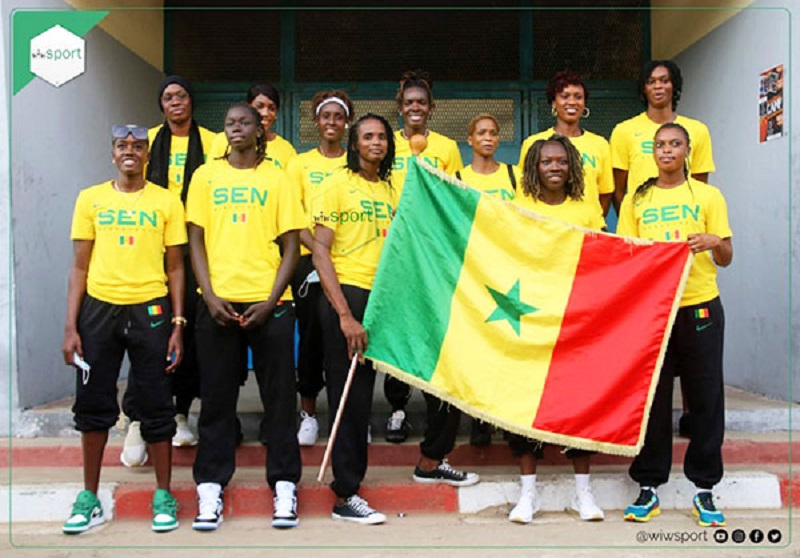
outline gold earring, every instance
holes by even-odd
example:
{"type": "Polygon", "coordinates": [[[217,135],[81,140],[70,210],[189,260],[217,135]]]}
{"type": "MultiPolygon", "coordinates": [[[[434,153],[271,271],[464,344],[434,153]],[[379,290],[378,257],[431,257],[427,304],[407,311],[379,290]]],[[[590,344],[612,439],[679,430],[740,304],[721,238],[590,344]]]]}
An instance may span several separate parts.
{"type": "Polygon", "coordinates": [[[585,107],[582,113],[582,117],[584,118],[588,118],[590,115],[591,114],[589,108],[587,107],[585,107]]]}
{"type": "Polygon", "coordinates": [[[554,119],[557,115],[557,113],[554,105],[551,105],[551,114],[554,119]]]}

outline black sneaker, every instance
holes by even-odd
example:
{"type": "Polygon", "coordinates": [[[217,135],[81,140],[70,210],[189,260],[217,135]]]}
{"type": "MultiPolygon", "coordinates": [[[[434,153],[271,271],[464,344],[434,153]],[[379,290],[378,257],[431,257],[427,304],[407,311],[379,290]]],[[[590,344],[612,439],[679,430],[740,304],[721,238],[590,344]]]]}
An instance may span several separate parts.
{"type": "Polygon", "coordinates": [[[411,427],[406,418],[405,410],[395,410],[387,421],[385,435],[386,441],[392,443],[402,443],[406,440],[411,427]]]}
{"type": "Polygon", "coordinates": [[[491,445],[492,425],[478,419],[473,419],[471,426],[470,445],[479,447],[483,447],[491,445]]]}
{"type": "Polygon", "coordinates": [[[334,505],[332,514],[332,518],[354,522],[369,525],[379,524],[385,522],[386,516],[370,507],[366,501],[357,495],[352,495],[347,499],[343,505],[334,505]]]}
{"type": "Polygon", "coordinates": [[[421,483],[427,483],[431,484],[438,483],[447,484],[453,486],[470,486],[478,483],[480,479],[478,473],[462,471],[452,468],[445,458],[435,469],[428,471],[424,471],[417,466],[412,477],[414,481],[421,483]]]}
{"type": "Polygon", "coordinates": [[[297,492],[295,483],[287,481],[278,481],[275,486],[274,493],[275,494],[273,502],[274,508],[272,527],[277,528],[289,528],[296,527],[299,523],[297,512],[297,492]]]}

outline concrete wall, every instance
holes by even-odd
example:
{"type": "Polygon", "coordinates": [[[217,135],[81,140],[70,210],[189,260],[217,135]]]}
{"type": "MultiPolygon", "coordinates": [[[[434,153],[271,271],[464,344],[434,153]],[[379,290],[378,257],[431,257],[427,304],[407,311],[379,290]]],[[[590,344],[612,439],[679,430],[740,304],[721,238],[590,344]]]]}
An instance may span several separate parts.
{"type": "Polygon", "coordinates": [[[788,68],[790,47],[794,53],[800,52],[796,33],[791,46],[790,23],[797,29],[800,22],[799,11],[787,1],[761,0],[726,22],[676,58],[684,74],[684,94],[678,110],[682,114],[699,118],[708,124],[711,131],[717,170],[709,181],[721,188],[728,202],[730,219],[733,232],[734,260],[732,266],[719,272],[719,280],[726,311],[726,383],[784,399],[789,393],[794,400],[800,400],[800,378],[795,374],[794,385],[790,385],[790,348],[799,356],[800,306],[800,252],[798,246],[800,214],[799,177],[797,150],[799,124],[787,114],[796,156],[790,158],[790,137],[784,137],[761,145],[758,141],[758,109],[759,73],[782,62],[788,74],[785,84],[794,106],[798,106],[798,84],[791,78],[798,75],[797,68],[788,68]],[[793,7],[795,11],[765,9],[777,5],[793,7]]]}
{"type": "MultiPolygon", "coordinates": [[[[18,382],[12,381],[11,390],[18,389],[18,408],[25,408],[58,399],[74,392],[74,373],[62,363],[60,352],[64,320],[67,276],[71,261],[71,243],[69,233],[73,205],[79,189],[115,177],[115,170],[111,164],[110,127],[116,123],[138,123],[151,126],[161,120],[157,102],[157,85],[163,75],[98,27],[86,34],[86,73],[57,89],[37,78],[12,98],[11,106],[11,176],[13,243],[13,269],[16,319],[14,323],[16,339],[12,347],[17,356],[18,382]]],[[[3,3],[3,15],[7,26],[9,12],[16,7],[25,7],[25,2],[3,3]]],[[[51,1],[46,6],[63,9],[64,3],[51,1]]],[[[2,374],[0,383],[7,381],[8,375],[2,374]]]]}

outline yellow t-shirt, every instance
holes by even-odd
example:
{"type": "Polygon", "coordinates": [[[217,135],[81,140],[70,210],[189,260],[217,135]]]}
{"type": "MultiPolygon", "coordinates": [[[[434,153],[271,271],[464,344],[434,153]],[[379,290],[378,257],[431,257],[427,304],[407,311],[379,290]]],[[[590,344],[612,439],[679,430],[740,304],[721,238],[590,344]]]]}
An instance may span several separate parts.
{"type": "MultiPolygon", "coordinates": [[[[627,191],[632,192],[649,178],[658,176],[658,168],[654,159],[654,140],[656,132],[661,125],[654,122],[644,112],[632,118],[619,123],[613,130],[610,141],[612,162],[612,168],[628,170],[627,191]]],[[[686,129],[689,134],[691,151],[689,162],[689,170],[691,174],[712,173],[715,169],[712,152],[711,138],[707,127],[700,121],[678,115],[674,121],[686,129]]]]}
{"type": "MultiPolygon", "coordinates": [[[[733,236],[729,225],[726,203],[719,189],[697,180],[692,180],[677,187],[668,189],[652,186],[640,197],[631,193],[624,198],[617,228],[617,234],[661,241],[672,241],[685,242],[689,233],[705,233],[714,234],[724,239],[733,236]]],[[[718,296],[719,292],[716,280],[717,269],[710,250],[696,254],[680,304],[682,307],[706,302],[718,296]]]]}
{"type": "MultiPolygon", "coordinates": [[[[168,186],[170,191],[175,192],[180,198],[183,188],[184,169],[186,162],[188,151],[189,136],[175,136],[173,135],[171,139],[168,175],[168,186]]],[[[205,156],[205,161],[209,160],[210,150],[215,137],[214,132],[202,127],[198,126],[201,139],[203,152],[205,156]]],[[[148,130],[148,137],[151,150],[152,145],[158,132],[163,126],[159,125],[148,130]]]]}
{"type": "Polygon", "coordinates": [[[85,189],[80,192],[75,205],[71,230],[72,240],[94,240],[87,278],[87,293],[93,297],[112,304],[122,305],[143,303],[167,294],[164,254],[165,247],[185,244],[187,239],[183,207],[179,196],[147,181],[143,190],[133,193],[124,193],[114,190],[111,180],[85,189]]]}
{"type": "MultiPolygon", "coordinates": [[[[600,194],[609,194],[614,192],[614,182],[609,143],[601,136],[585,130],[581,136],[568,138],[581,154],[584,173],[584,198],[589,199],[595,199],[599,201],[600,194]]],[[[555,133],[555,129],[551,128],[527,138],[522,145],[519,162],[520,170],[524,165],[524,160],[528,151],[535,141],[547,139],[555,133]]]]}
{"type": "MultiPolygon", "coordinates": [[[[455,141],[445,136],[430,130],[427,137],[428,145],[421,155],[424,161],[434,167],[452,175],[463,167],[463,163],[459,149],[455,141]]],[[[397,130],[394,135],[395,143],[395,158],[392,166],[391,181],[398,194],[398,200],[402,191],[409,163],[413,156],[409,141],[403,137],[402,130],[397,130]]]]}
{"type": "MultiPolygon", "coordinates": [[[[500,200],[507,201],[514,200],[516,189],[509,176],[508,165],[504,163],[500,163],[500,167],[494,172],[488,175],[476,172],[473,169],[471,164],[457,172],[461,181],[478,190],[493,196],[500,200]]],[[[517,185],[521,184],[521,173],[517,167],[512,165],[511,168],[517,185]]]]}
{"type": "MultiPolygon", "coordinates": [[[[266,157],[277,167],[283,170],[287,169],[289,161],[298,155],[292,144],[277,134],[274,140],[268,141],[266,151],[266,157]]],[[[216,159],[223,156],[228,146],[228,141],[224,131],[216,134],[211,147],[209,158],[216,159]]]]}
{"type": "Polygon", "coordinates": [[[565,201],[558,205],[551,205],[536,199],[524,193],[520,183],[514,203],[528,210],[544,215],[578,226],[590,229],[601,230],[606,227],[601,208],[599,204],[585,197],[581,200],[577,200],[567,197],[565,201]]]}
{"type": "MultiPolygon", "coordinates": [[[[336,171],[345,167],[346,163],[346,151],[340,157],[328,158],[321,154],[318,149],[314,148],[290,160],[287,170],[288,174],[298,189],[301,201],[306,212],[308,225],[313,234],[313,221],[311,217],[309,203],[313,191],[328,177],[336,171]]],[[[301,255],[311,254],[309,250],[301,244],[301,255]]]]}
{"type": "Polygon", "coordinates": [[[187,200],[187,220],[203,228],[211,285],[216,295],[232,302],[256,302],[268,299],[272,291],[281,258],[276,240],[284,232],[305,228],[305,217],[294,186],[284,172],[266,162],[253,169],[237,169],[229,165],[227,161],[216,160],[199,167],[193,176],[187,200]]]}
{"type": "Polygon", "coordinates": [[[349,170],[334,174],[317,188],[311,197],[311,211],[316,224],[325,226],[334,232],[334,239],[331,248],[331,258],[340,283],[371,290],[388,229],[391,223],[398,199],[396,191],[387,181],[370,182],[349,170]]]}

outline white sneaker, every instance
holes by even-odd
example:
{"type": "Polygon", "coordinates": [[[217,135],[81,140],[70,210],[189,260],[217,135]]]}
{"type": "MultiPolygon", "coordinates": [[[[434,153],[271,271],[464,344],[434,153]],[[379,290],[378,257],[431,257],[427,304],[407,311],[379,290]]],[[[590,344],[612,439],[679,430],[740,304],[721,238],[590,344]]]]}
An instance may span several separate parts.
{"type": "Polygon", "coordinates": [[[277,528],[287,528],[296,527],[299,523],[297,512],[297,493],[295,484],[288,481],[278,481],[275,486],[273,503],[274,505],[274,510],[272,522],[272,527],[277,528]]]}
{"type": "Polygon", "coordinates": [[[186,415],[180,414],[175,415],[176,428],[176,432],[172,440],[172,445],[175,447],[184,447],[197,445],[198,441],[196,436],[190,428],[186,415]]]}
{"type": "Polygon", "coordinates": [[[582,521],[600,521],[604,520],[604,512],[597,504],[590,488],[582,490],[577,490],[570,506],[570,510],[577,513],[582,521]]]}
{"type": "Polygon", "coordinates": [[[300,413],[301,421],[297,436],[299,445],[304,446],[312,446],[318,441],[319,423],[315,416],[310,415],[306,412],[301,410],[300,413]]]}
{"type": "Polygon", "coordinates": [[[530,491],[522,491],[520,495],[519,501],[509,514],[508,519],[512,522],[526,524],[532,522],[534,515],[540,510],[540,504],[537,491],[535,489],[530,491]]]}
{"type": "Polygon", "coordinates": [[[198,513],[192,525],[193,529],[203,531],[216,530],[223,521],[223,511],[222,488],[220,484],[216,483],[202,483],[197,485],[198,507],[198,513]]]}
{"type": "Polygon", "coordinates": [[[148,459],[147,447],[141,435],[140,427],[141,423],[138,421],[132,421],[129,426],[124,442],[122,451],[120,455],[120,459],[123,465],[127,467],[139,467],[144,466],[148,459]]]}

